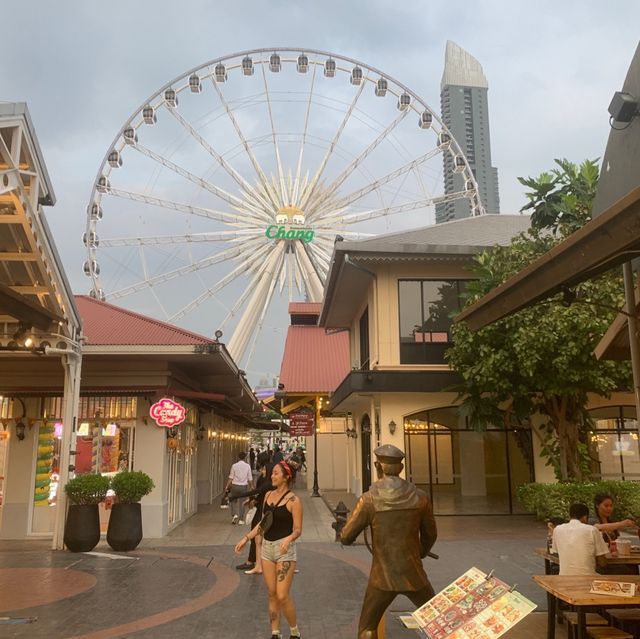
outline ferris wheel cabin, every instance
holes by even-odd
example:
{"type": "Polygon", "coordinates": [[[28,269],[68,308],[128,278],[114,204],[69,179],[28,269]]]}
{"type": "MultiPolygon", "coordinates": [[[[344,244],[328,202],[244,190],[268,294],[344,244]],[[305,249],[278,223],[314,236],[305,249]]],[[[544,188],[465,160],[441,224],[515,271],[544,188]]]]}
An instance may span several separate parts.
{"type": "Polygon", "coordinates": [[[202,91],[202,87],[200,77],[195,73],[189,77],[189,88],[192,93],[199,93],[202,91]]]}
{"type": "MultiPolygon", "coordinates": [[[[216,65],[214,72],[216,82],[221,83],[225,82],[227,79],[227,73],[225,65],[221,63],[216,65]]],[[[243,67],[243,73],[246,75],[252,75],[253,71],[252,62],[250,58],[245,58],[242,63],[243,67]],[[248,68],[252,70],[249,74],[245,70],[245,60],[248,60],[248,68]]]]}
{"type": "Polygon", "coordinates": [[[379,97],[385,97],[388,87],[388,83],[386,79],[381,78],[377,81],[375,91],[375,95],[379,97]]]}

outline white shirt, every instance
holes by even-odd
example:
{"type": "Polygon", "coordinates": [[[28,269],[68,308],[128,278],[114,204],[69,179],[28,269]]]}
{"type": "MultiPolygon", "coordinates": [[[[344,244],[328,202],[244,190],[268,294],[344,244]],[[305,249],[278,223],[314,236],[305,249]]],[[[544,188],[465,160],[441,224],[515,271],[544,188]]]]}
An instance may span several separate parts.
{"type": "Polygon", "coordinates": [[[596,556],[606,555],[609,551],[608,545],[604,541],[600,532],[593,526],[583,523],[575,518],[568,523],[557,526],[553,531],[552,544],[551,550],[559,555],[560,568],[559,575],[592,575],[596,573],[596,556]]]}
{"type": "Polygon", "coordinates": [[[229,478],[232,484],[244,486],[248,485],[252,480],[252,471],[250,465],[242,459],[232,465],[230,472],[229,478]]]}

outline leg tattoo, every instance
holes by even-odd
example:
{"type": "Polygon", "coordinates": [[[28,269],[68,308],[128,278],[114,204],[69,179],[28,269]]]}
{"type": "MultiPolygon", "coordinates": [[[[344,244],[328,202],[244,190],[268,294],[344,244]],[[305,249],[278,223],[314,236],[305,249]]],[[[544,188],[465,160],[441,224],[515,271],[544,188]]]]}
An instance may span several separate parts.
{"type": "Polygon", "coordinates": [[[281,582],[285,579],[289,571],[291,566],[291,562],[287,561],[286,561],[282,563],[282,567],[281,568],[277,570],[277,580],[281,582]]]}

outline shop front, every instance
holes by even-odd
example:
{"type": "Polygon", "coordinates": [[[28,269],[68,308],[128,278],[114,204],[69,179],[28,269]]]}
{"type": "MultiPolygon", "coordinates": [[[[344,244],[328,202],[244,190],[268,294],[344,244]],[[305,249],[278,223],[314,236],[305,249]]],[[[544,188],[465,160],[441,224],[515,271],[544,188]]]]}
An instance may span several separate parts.
{"type": "MultiPolygon", "coordinates": [[[[248,442],[247,430],[257,402],[248,385],[221,344],[95,300],[79,297],[77,301],[88,340],[83,349],[83,376],[76,420],[70,427],[69,457],[71,474],[98,473],[111,477],[123,470],[145,471],[153,480],[156,488],[142,500],[144,537],[162,537],[196,512],[199,502],[210,503],[222,491],[222,482],[233,455],[248,442]],[[136,343],[136,336],[143,336],[145,343],[136,343]]],[[[0,430],[4,463],[0,467],[2,502],[0,514],[0,538],[15,539],[52,535],[62,493],[60,489],[65,445],[65,418],[59,362],[52,359],[24,358],[12,361],[0,359],[0,430]]],[[[109,500],[101,506],[101,527],[106,530],[110,513],[109,500]]]]}

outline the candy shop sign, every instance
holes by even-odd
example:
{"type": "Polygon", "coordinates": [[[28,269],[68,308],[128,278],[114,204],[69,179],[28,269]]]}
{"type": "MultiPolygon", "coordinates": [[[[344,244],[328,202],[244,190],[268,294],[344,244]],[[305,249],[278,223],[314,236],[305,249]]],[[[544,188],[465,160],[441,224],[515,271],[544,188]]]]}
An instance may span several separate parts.
{"type": "Polygon", "coordinates": [[[170,428],[176,426],[184,421],[186,417],[186,410],[182,405],[168,398],[162,398],[151,406],[150,411],[151,418],[155,421],[158,426],[170,428]]]}
{"type": "Polygon", "coordinates": [[[289,228],[288,230],[286,226],[270,225],[266,229],[265,234],[268,239],[275,240],[283,239],[286,240],[300,240],[307,244],[312,241],[314,237],[314,232],[312,229],[296,228],[289,228]]]}

